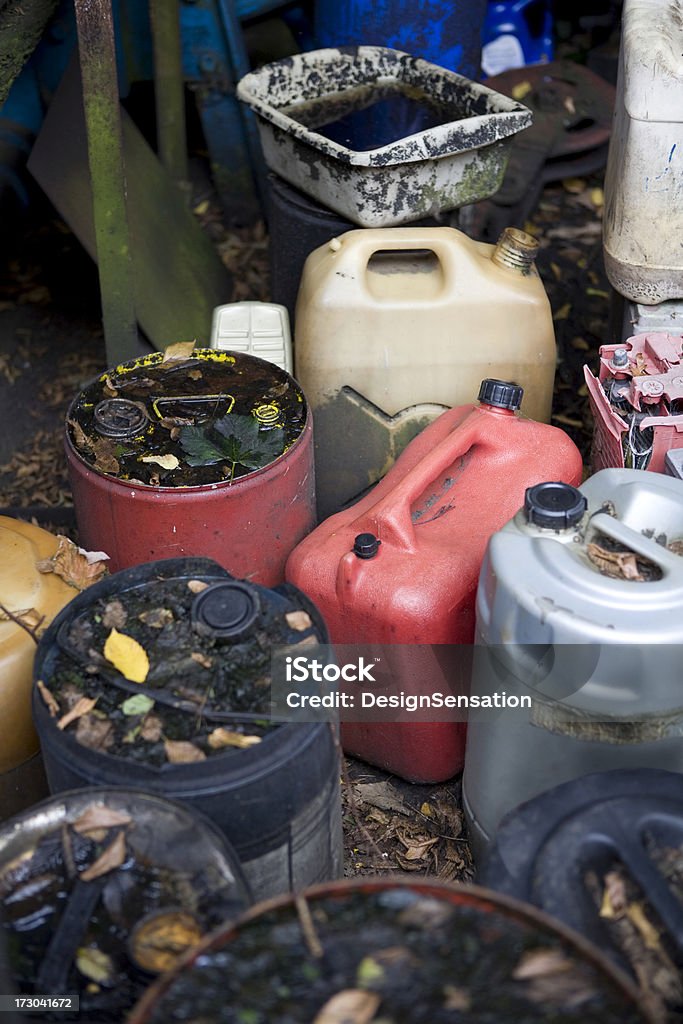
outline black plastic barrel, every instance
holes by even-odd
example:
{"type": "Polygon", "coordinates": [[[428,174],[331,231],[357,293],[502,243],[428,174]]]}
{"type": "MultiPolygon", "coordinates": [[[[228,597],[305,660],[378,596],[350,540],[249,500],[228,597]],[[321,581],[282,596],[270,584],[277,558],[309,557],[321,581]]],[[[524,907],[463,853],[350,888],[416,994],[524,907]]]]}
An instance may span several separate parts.
{"type": "Polygon", "coordinates": [[[0,826],[0,884],[3,893],[2,944],[12,984],[3,979],[3,992],[40,1000],[31,1020],[77,1020],[82,1024],[119,1022],[157,974],[170,966],[184,948],[190,948],[221,924],[240,915],[250,904],[250,894],[236,856],[222,833],[211,822],[184,805],[148,793],[116,787],[80,790],[51,797],[0,826]],[[49,1011],[42,997],[68,994],[80,998],[80,1010],[49,1011]]]}
{"type": "MultiPolygon", "coordinates": [[[[52,793],[87,785],[132,786],[183,801],[202,812],[222,830],[237,853],[254,896],[258,899],[340,876],[342,869],[342,844],[339,746],[331,723],[285,723],[267,731],[258,745],[228,753],[217,753],[197,763],[156,766],[139,763],[81,745],[74,736],[57,728],[35,684],[32,709],[52,793]]],[[[33,677],[48,686],[59,654],[59,631],[92,603],[159,580],[200,580],[210,584],[233,579],[229,574],[210,559],[188,558],[153,562],[113,574],[79,595],[57,616],[38,646],[33,677]]],[[[301,592],[288,584],[272,589],[254,587],[260,594],[308,611],[316,638],[327,644],[328,632],[317,610],[301,592]]]]}

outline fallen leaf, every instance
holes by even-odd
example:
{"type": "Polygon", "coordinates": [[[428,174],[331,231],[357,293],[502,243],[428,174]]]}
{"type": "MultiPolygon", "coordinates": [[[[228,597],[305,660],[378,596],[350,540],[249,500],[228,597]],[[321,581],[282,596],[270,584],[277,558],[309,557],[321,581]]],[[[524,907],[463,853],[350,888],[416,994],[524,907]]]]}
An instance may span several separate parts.
{"type": "Polygon", "coordinates": [[[155,456],[154,455],[141,457],[140,461],[144,463],[151,463],[156,464],[167,470],[173,470],[177,469],[180,463],[177,457],[172,454],[165,454],[167,455],[155,456]]]}
{"type": "Polygon", "coordinates": [[[337,993],[327,1001],[314,1018],[313,1024],[369,1024],[375,1015],[381,1003],[381,994],[358,989],[348,989],[337,993]]]}
{"type": "Polygon", "coordinates": [[[579,178],[567,178],[562,181],[563,188],[570,194],[580,194],[586,187],[586,180],[579,178]]]}
{"type": "Polygon", "coordinates": [[[426,839],[419,841],[410,839],[398,832],[397,835],[400,841],[406,848],[405,859],[409,861],[421,860],[438,841],[438,837],[426,839]]]}
{"type": "Polygon", "coordinates": [[[375,958],[368,955],[361,960],[357,968],[356,975],[356,981],[359,987],[367,989],[384,978],[385,972],[384,967],[379,964],[375,958]]]}
{"type": "Polygon", "coordinates": [[[142,683],[146,680],[149,670],[149,660],[145,649],[133,638],[116,630],[112,629],[105,643],[103,652],[106,659],[127,679],[133,682],[142,683]]]}
{"type": "Polygon", "coordinates": [[[163,628],[175,619],[171,610],[166,608],[156,608],[140,613],[137,618],[150,628],[159,629],[163,628]]]}
{"type": "Polygon", "coordinates": [[[245,735],[226,729],[222,727],[218,727],[209,734],[208,739],[209,746],[213,749],[220,749],[229,746],[239,748],[248,748],[261,742],[261,737],[252,735],[245,735]]]}
{"type": "Polygon", "coordinates": [[[428,818],[433,818],[433,809],[428,802],[423,802],[420,808],[421,814],[428,818]]]}
{"type": "Polygon", "coordinates": [[[188,372],[188,377],[193,380],[197,380],[202,379],[203,375],[200,369],[195,369],[188,372]]]}
{"type": "Polygon", "coordinates": [[[74,442],[77,448],[83,450],[89,450],[92,448],[92,444],[90,440],[79,423],[75,420],[67,418],[67,425],[72,429],[74,442]]]}
{"type": "Polygon", "coordinates": [[[471,997],[467,991],[452,985],[446,985],[443,990],[444,998],[443,1008],[447,1010],[455,1010],[465,1012],[469,1011],[471,1007],[471,997]]]}
{"type": "Polygon", "coordinates": [[[109,374],[105,374],[104,378],[102,392],[108,397],[117,397],[119,393],[111,378],[109,374]]]}
{"type": "Polygon", "coordinates": [[[383,810],[394,811],[410,817],[411,812],[402,799],[400,795],[387,780],[382,782],[359,784],[355,785],[354,789],[360,801],[383,810]]]}
{"type": "Polygon", "coordinates": [[[51,558],[41,560],[36,562],[36,569],[42,573],[53,573],[59,576],[69,585],[79,590],[83,590],[106,574],[108,570],[104,562],[109,556],[97,552],[98,557],[92,562],[87,553],[67,538],[59,535],[57,551],[51,558]]]}
{"type": "Polygon", "coordinates": [[[549,949],[535,949],[526,952],[522,957],[519,963],[512,973],[512,979],[517,980],[529,980],[550,975],[556,975],[573,969],[574,965],[562,951],[549,949]]]}
{"type": "Polygon", "coordinates": [[[599,187],[596,187],[590,190],[590,197],[593,204],[597,207],[602,207],[604,204],[604,193],[603,189],[599,187]]]}
{"type": "Polygon", "coordinates": [[[0,605],[0,621],[14,621],[18,620],[30,630],[36,630],[38,626],[42,623],[45,617],[39,613],[36,609],[30,608],[17,610],[7,609],[0,605]]]}
{"type": "Polygon", "coordinates": [[[611,577],[639,581],[643,581],[645,578],[638,569],[636,554],[632,552],[613,552],[595,543],[588,543],[586,552],[589,559],[603,574],[611,577]]]}
{"type": "Polygon", "coordinates": [[[79,744],[93,750],[105,750],[112,745],[114,739],[113,732],[113,724],[107,719],[99,718],[92,714],[86,714],[78,719],[75,737],[79,744]]]}
{"type": "Polygon", "coordinates": [[[189,359],[192,355],[195,347],[195,340],[191,341],[177,342],[165,347],[164,354],[161,365],[171,362],[189,359]]]}
{"type": "Polygon", "coordinates": [[[192,743],[188,741],[179,741],[165,740],[164,744],[166,756],[169,762],[173,764],[182,764],[199,762],[206,759],[206,754],[192,743]]]}
{"type": "Polygon", "coordinates": [[[637,929],[643,939],[645,946],[649,949],[656,950],[660,949],[659,935],[658,931],[647,917],[641,903],[635,903],[627,905],[626,914],[629,919],[637,929]]]}
{"type": "Polygon", "coordinates": [[[113,628],[120,629],[127,623],[128,614],[124,606],[120,600],[114,599],[106,604],[102,616],[102,625],[109,630],[113,628]]]}
{"type": "Polygon", "coordinates": [[[616,918],[622,916],[627,906],[627,901],[624,881],[620,874],[614,870],[605,874],[605,889],[599,915],[604,918],[616,918]]]}
{"type": "Polygon", "coordinates": [[[647,367],[647,361],[643,353],[639,352],[636,356],[634,361],[629,368],[633,376],[647,375],[648,372],[647,367]]]}
{"type": "Polygon", "coordinates": [[[162,733],[162,721],[156,716],[151,714],[147,716],[142,724],[140,735],[142,739],[148,742],[157,742],[161,739],[162,733]]]}
{"type": "Polygon", "coordinates": [[[95,458],[93,465],[94,469],[104,474],[117,475],[120,470],[120,465],[115,453],[116,451],[116,442],[112,439],[103,437],[91,440],[90,445],[95,458]]]}
{"type": "Polygon", "coordinates": [[[209,585],[208,583],[203,581],[197,580],[190,580],[187,584],[188,589],[195,594],[199,593],[206,589],[209,585]]]}
{"type": "Polygon", "coordinates": [[[128,716],[141,715],[146,714],[154,705],[154,700],[150,697],[144,694],[136,694],[126,699],[121,705],[121,709],[124,715],[128,716]]]}
{"type": "Polygon", "coordinates": [[[309,615],[304,610],[296,610],[285,614],[285,618],[289,626],[296,631],[303,631],[309,629],[312,625],[312,621],[309,615]]]}
{"type": "Polygon", "coordinates": [[[97,698],[91,698],[81,697],[71,709],[57,721],[57,726],[60,730],[64,730],[70,723],[89,713],[95,706],[97,702],[97,698]]]}
{"type": "Polygon", "coordinates": [[[95,830],[108,829],[113,827],[129,825],[132,821],[131,816],[127,813],[108,806],[104,804],[93,803],[88,805],[75,821],[70,824],[73,830],[79,834],[85,835],[95,830]]]}
{"type": "Polygon", "coordinates": [[[213,660],[209,657],[200,652],[192,652],[190,655],[191,659],[206,669],[209,669],[213,667],[213,660]]]}
{"type": "Polygon", "coordinates": [[[572,339],[570,343],[574,349],[581,351],[589,351],[590,347],[583,337],[577,336],[572,339]]]}
{"type": "Polygon", "coordinates": [[[210,205],[208,200],[202,200],[198,205],[194,207],[193,212],[196,216],[201,216],[207,213],[210,205]]]}
{"type": "Polygon", "coordinates": [[[51,716],[54,717],[60,712],[60,706],[54,696],[42,680],[37,680],[37,687],[48,709],[51,716]]]}
{"type": "Polygon", "coordinates": [[[523,81],[512,87],[512,96],[515,100],[520,101],[532,91],[532,84],[528,81],[523,81]]]}
{"type": "Polygon", "coordinates": [[[553,320],[558,321],[562,320],[567,319],[571,311],[571,303],[565,303],[557,312],[553,314],[553,320]]]}
{"type": "Polygon", "coordinates": [[[126,858],[126,848],[125,833],[121,831],[97,859],[83,872],[78,876],[82,881],[89,882],[115,869],[123,864],[126,858]]]}
{"type": "Polygon", "coordinates": [[[137,925],[130,941],[130,947],[134,960],[141,969],[154,973],[160,973],[170,970],[182,954],[202,940],[203,934],[199,923],[192,914],[184,910],[156,912],[137,925]]]}
{"type": "Polygon", "coordinates": [[[114,964],[110,957],[99,949],[90,947],[82,947],[77,950],[75,961],[77,969],[86,977],[99,984],[107,983],[114,976],[114,964]]]}

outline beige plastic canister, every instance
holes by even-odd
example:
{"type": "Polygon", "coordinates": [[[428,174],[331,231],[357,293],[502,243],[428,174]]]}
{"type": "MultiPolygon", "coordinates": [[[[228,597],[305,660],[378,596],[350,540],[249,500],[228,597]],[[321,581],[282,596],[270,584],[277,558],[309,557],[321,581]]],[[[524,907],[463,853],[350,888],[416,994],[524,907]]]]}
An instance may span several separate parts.
{"type": "Polygon", "coordinates": [[[352,230],[311,252],[305,264],[296,309],[295,372],[313,409],[318,513],[322,519],[354,500],[385,474],[407,443],[444,408],[468,402],[483,378],[497,378],[521,384],[524,389],[523,414],[538,421],[549,421],[557,351],[549,301],[533,262],[538,247],[535,239],[520,230],[507,228],[496,246],[474,241],[453,227],[352,230]]]}
{"type": "Polygon", "coordinates": [[[33,725],[31,711],[32,674],[36,643],[26,628],[7,616],[7,611],[32,628],[40,623],[40,629],[46,627],[59,610],[78,593],[57,575],[37,572],[36,562],[53,556],[58,546],[58,538],[39,527],[0,515],[0,603],[6,611],[0,611],[0,819],[5,819],[48,794],[40,761],[35,756],[40,748],[33,725]]]}

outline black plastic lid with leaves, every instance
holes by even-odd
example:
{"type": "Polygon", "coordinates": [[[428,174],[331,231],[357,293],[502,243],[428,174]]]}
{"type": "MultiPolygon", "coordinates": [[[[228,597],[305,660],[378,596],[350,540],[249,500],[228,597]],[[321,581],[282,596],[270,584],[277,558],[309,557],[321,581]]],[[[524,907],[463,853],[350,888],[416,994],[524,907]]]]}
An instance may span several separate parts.
{"type": "Polygon", "coordinates": [[[196,486],[236,480],[264,468],[280,458],[299,439],[305,427],[308,413],[303,391],[294,379],[278,366],[249,355],[208,349],[193,349],[191,343],[154,353],[107,371],[89,383],[71,404],[67,417],[67,435],[78,456],[97,472],[140,485],[166,488],[196,486]]]}

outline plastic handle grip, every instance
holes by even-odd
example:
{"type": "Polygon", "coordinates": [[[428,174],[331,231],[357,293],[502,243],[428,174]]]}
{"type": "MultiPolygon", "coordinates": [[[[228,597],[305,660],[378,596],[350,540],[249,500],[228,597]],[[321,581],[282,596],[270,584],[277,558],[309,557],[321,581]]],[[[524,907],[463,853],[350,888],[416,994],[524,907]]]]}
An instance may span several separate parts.
{"type": "Polygon", "coordinates": [[[446,227],[426,228],[417,228],[367,229],[363,231],[349,233],[341,238],[341,246],[335,254],[335,262],[339,271],[355,274],[361,265],[363,277],[367,274],[369,261],[376,252],[386,251],[397,252],[423,249],[434,253],[440,263],[447,281],[452,280],[455,274],[457,266],[466,254],[465,246],[472,244],[468,239],[455,229],[446,227]]]}
{"type": "Polygon", "coordinates": [[[374,520],[377,536],[384,542],[389,541],[401,547],[410,548],[414,545],[414,527],[411,517],[411,505],[424,491],[431,484],[450,468],[458,457],[463,456],[476,444],[486,448],[507,447],[508,439],[496,440],[500,435],[491,430],[485,419],[490,413],[475,407],[467,417],[424,458],[405,475],[389,493],[367,511],[358,521],[374,520]]]}

